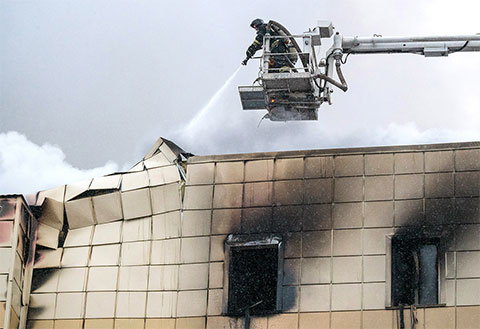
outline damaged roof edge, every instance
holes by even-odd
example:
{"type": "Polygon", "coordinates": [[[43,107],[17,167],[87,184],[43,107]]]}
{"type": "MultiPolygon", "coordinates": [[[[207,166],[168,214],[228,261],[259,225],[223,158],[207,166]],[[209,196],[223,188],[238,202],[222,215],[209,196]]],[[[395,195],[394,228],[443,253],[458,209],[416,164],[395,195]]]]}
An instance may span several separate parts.
{"type": "Polygon", "coordinates": [[[198,163],[216,161],[245,160],[251,160],[269,158],[283,158],[305,156],[326,156],[346,154],[380,153],[391,153],[431,151],[476,148],[480,147],[480,141],[475,141],[473,142],[441,143],[437,144],[402,145],[394,146],[379,146],[365,147],[343,148],[318,149],[314,150],[283,151],[273,152],[246,153],[214,155],[196,156],[189,157],[187,163],[198,163]]]}

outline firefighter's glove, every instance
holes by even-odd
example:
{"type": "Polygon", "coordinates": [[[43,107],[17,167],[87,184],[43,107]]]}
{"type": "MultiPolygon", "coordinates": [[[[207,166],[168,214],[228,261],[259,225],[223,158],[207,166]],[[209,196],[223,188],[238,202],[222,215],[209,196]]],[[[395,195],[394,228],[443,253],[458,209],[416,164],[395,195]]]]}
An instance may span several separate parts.
{"type": "Polygon", "coordinates": [[[246,66],[249,59],[248,57],[244,59],[241,63],[242,65],[246,66]]]}

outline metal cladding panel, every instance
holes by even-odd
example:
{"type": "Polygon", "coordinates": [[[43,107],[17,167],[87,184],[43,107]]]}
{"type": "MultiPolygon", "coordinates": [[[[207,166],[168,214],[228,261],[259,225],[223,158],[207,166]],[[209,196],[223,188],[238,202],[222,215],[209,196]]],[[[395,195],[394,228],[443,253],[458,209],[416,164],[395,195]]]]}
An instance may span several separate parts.
{"type": "Polygon", "coordinates": [[[106,244],[113,243],[119,243],[121,239],[121,234],[123,221],[118,221],[116,222],[108,223],[95,226],[93,238],[92,245],[106,244]]]}
{"type": "Polygon", "coordinates": [[[122,181],[121,188],[122,192],[124,191],[128,191],[146,187],[149,185],[149,179],[148,174],[146,171],[142,171],[140,172],[125,174],[122,177],[122,181]]]}
{"type": "Polygon", "coordinates": [[[120,292],[117,294],[116,317],[121,318],[145,318],[146,302],[146,292],[120,292]]]}
{"type": "Polygon", "coordinates": [[[91,257],[89,265],[92,266],[101,266],[114,265],[118,265],[119,259],[120,248],[120,244],[112,244],[114,245],[109,245],[93,246],[92,249],[91,257]]]}
{"type": "Polygon", "coordinates": [[[243,110],[259,110],[266,109],[265,94],[263,88],[258,86],[250,87],[243,87],[239,86],[239,90],[241,102],[243,110]]]}
{"type": "Polygon", "coordinates": [[[178,169],[176,165],[169,165],[169,166],[158,168],[148,170],[149,182],[150,186],[162,185],[176,182],[180,181],[180,175],[178,169]]]}
{"type": "Polygon", "coordinates": [[[291,73],[269,73],[263,74],[262,79],[264,86],[266,90],[287,90],[293,92],[313,92],[312,75],[307,72],[293,72],[291,73]]]}
{"type": "Polygon", "coordinates": [[[120,194],[118,191],[113,193],[96,196],[92,198],[94,209],[95,217],[98,223],[104,223],[111,222],[117,220],[123,219],[123,215],[120,194]]]}
{"type": "Polygon", "coordinates": [[[158,291],[178,290],[178,283],[179,265],[167,265],[165,266],[149,266],[148,290],[153,291],[160,290],[158,291]]]}
{"type": "Polygon", "coordinates": [[[87,266],[90,251],[90,247],[75,247],[73,248],[65,248],[63,254],[61,265],[63,267],[82,267],[87,266]]]}
{"type": "Polygon", "coordinates": [[[87,291],[115,291],[117,287],[118,267],[113,267],[89,267],[88,278],[87,291]]]}
{"type": "Polygon", "coordinates": [[[141,219],[136,219],[123,222],[122,239],[123,242],[130,242],[147,240],[151,240],[151,227],[152,217],[148,217],[141,219]]]}
{"type": "Polygon", "coordinates": [[[159,317],[164,318],[168,318],[175,317],[177,313],[176,311],[177,307],[177,292],[148,292],[146,316],[149,318],[159,317]]]}
{"type": "Polygon", "coordinates": [[[65,197],[65,201],[68,201],[83,193],[87,191],[92,181],[92,179],[80,182],[71,184],[68,184],[66,187],[65,197]]]}
{"type": "Polygon", "coordinates": [[[57,271],[58,275],[58,282],[57,291],[62,292],[80,292],[85,291],[86,287],[87,274],[87,270],[86,266],[81,268],[63,268],[57,271]]]}
{"type": "Polygon", "coordinates": [[[81,199],[69,201],[65,203],[65,208],[67,217],[67,221],[69,225],[69,228],[73,229],[92,225],[95,223],[93,211],[93,206],[91,198],[85,198],[81,199]]]}
{"type": "Polygon", "coordinates": [[[160,239],[175,238],[180,236],[181,230],[181,215],[180,211],[175,211],[167,213],[163,214],[152,216],[152,233],[153,239],[160,239]]]}
{"type": "Polygon", "coordinates": [[[65,247],[86,246],[90,245],[91,243],[92,234],[94,226],[90,226],[86,227],[77,229],[72,229],[68,231],[64,244],[65,247]]]}
{"type": "MultiPolygon", "coordinates": [[[[146,291],[147,289],[149,277],[149,266],[123,266],[119,268],[118,291],[146,291]]],[[[149,290],[155,290],[151,288],[153,287],[148,287],[149,290]]]]}
{"type": "Polygon", "coordinates": [[[0,220],[10,219],[14,219],[15,215],[16,203],[16,198],[12,198],[8,199],[0,199],[0,220]]]}
{"type": "Polygon", "coordinates": [[[180,185],[175,183],[167,185],[154,187],[150,189],[151,201],[153,214],[157,214],[167,212],[175,210],[180,210],[181,204],[180,185]]]}
{"type": "Polygon", "coordinates": [[[60,263],[62,256],[63,252],[63,248],[59,248],[55,250],[50,250],[46,249],[40,250],[37,249],[37,255],[35,261],[34,268],[56,268],[60,267],[60,263]]]}
{"type": "Polygon", "coordinates": [[[122,267],[124,265],[148,265],[150,260],[151,241],[142,241],[140,242],[135,242],[123,243],[121,249],[121,254],[120,258],[122,267]]]}
{"type": "Polygon", "coordinates": [[[55,249],[58,247],[59,233],[61,232],[57,229],[49,226],[42,223],[39,223],[37,230],[37,240],[36,244],[40,246],[43,246],[48,248],[55,249]]]}
{"type": "Polygon", "coordinates": [[[94,190],[113,189],[117,189],[119,188],[122,176],[120,175],[108,175],[110,176],[106,176],[94,178],[90,186],[89,190],[94,190]]]}
{"type": "Polygon", "coordinates": [[[150,193],[148,188],[143,189],[124,192],[121,193],[123,210],[125,219],[129,219],[149,216],[152,215],[151,205],[150,198],[150,193]]]}
{"type": "Polygon", "coordinates": [[[171,164],[171,163],[164,154],[160,153],[157,154],[143,161],[146,168],[149,169],[157,167],[166,166],[171,164]]]}

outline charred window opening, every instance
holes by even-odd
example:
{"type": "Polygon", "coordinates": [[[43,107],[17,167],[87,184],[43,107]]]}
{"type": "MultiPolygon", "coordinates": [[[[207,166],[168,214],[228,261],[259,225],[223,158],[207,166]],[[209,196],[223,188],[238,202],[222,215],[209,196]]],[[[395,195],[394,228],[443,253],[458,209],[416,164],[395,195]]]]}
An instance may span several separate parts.
{"type": "Polygon", "coordinates": [[[281,301],[281,259],[283,259],[280,240],[275,239],[260,239],[252,241],[245,241],[249,238],[234,236],[228,236],[227,241],[228,261],[226,287],[227,293],[226,314],[240,316],[248,313],[252,315],[261,315],[275,313],[281,309],[280,301],[281,301]]]}
{"type": "Polygon", "coordinates": [[[394,237],[392,240],[392,306],[407,305],[429,305],[438,304],[438,239],[420,239],[404,237],[394,237]]]}

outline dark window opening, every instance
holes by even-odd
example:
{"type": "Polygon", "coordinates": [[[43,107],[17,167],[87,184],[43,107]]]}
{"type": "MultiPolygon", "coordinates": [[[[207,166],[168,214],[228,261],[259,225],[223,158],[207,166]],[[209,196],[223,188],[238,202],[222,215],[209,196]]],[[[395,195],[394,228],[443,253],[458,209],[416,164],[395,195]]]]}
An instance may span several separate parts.
{"type": "Polygon", "coordinates": [[[406,237],[394,237],[392,240],[392,306],[407,305],[431,305],[438,304],[438,241],[435,239],[414,239],[406,237]]]}
{"type": "Polygon", "coordinates": [[[230,252],[229,274],[228,295],[228,313],[232,315],[244,315],[247,308],[250,308],[250,314],[255,315],[274,313],[277,309],[278,258],[279,256],[279,250],[277,245],[269,245],[271,246],[241,247],[231,247],[230,252]]]}

